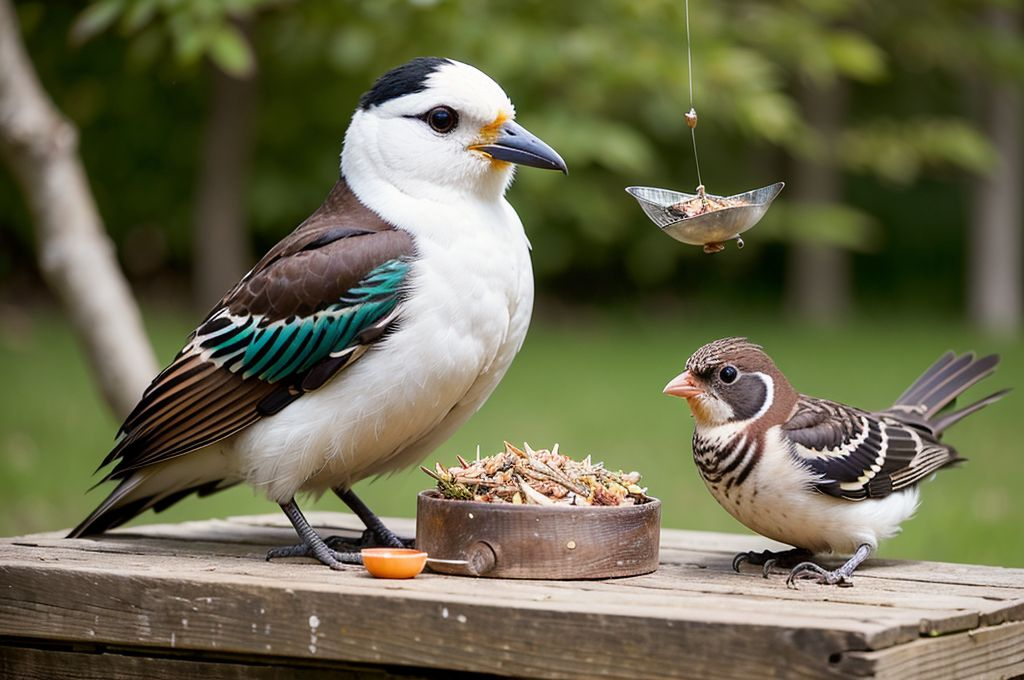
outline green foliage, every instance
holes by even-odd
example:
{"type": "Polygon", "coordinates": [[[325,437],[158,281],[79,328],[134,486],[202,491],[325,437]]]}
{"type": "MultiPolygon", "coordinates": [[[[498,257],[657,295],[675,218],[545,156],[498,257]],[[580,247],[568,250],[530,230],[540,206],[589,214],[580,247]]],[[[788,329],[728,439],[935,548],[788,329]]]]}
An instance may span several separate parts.
{"type": "Polygon", "coordinates": [[[784,204],[775,208],[767,215],[758,235],[794,242],[827,243],[838,244],[850,250],[865,252],[876,251],[880,238],[878,224],[869,214],[846,205],[838,204],[784,204]]]}
{"type": "MultiPolygon", "coordinates": [[[[982,21],[988,2],[819,0],[691,2],[695,91],[703,179],[712,193],[729,194],[785,179],[795,158],[838,163],[846,171],[842,204],[822,211],[792,207],[788,188],[760,227],[749,235],[743,263],[710,265],[698,249],[679,246],[660,235],[621,189],[634,183],[690,190],[697,184],[689,135],[681,115],[689,108],[683,4],[678,0],[566,2],[497,0],[283,2],[279,0],[96,0],[81,11],[58,3],[21,3],[26,37],[49,90],[82,129],[83,153],[107,226],[129,262],[138,243],[161,243],[156,264],[185,271],[190,261],[189,228],[209,77],[195,66],[205,59],[232,75],[260,74],[260,98],[246,205],[258,253],[292,228],[320,202],[336,174],[341,137],[358,96],[386,69],[417,55],[440,54],[474,63],[502,83],[516,104],[520,121],[560,151],[572,170],[569,178],[523,170],[510,195],[534,243],[540,286],[567,296],[598,297],[654,291],[697,271],[710,289],[741,272],[777,283],[777,243],[810,236],[860,251],[898,242],[909,224],[892,221],[906,207],[916,223],[929,223],[929,240],[918,242],[918,265],[890,248],[857,266],[863,284],[883,280],[927,281],[936,301],[957,299],[965,216],[962,208],[970,175],[992,171],[993,150],[966,113],[972,81],[987,77],[1024,80],[1024,46],[982,21]],[[844,124],[836,139],[824,139],[810,129],[794,92],[806,80],[823,85],[843,81],[849,94],[844,124]],[[938,258],[956,267],[941,278],[926,264],[938,258]]],[[[31,248],[23,210],[3,213],[23,256],[31,248]]],[[[0,181],[0,202],[18,203],[12,187],[0,181]]]]}
{"type": "Polygon", "coordinates": [[[169,44],[173,55],[180,64],[187,67],[195,66],[204,56],[226,73],[236,77],[250,77],[254,72],[256,61],[252,46],[236,23],[271,5],[279,4],[280,0],[97,0],[83,10],[70,29],[71,39],[78,44],[85,43],[117,23],[121,35],[135,38],[136,48],[133,53],[140,63],[150,63],[162,53],[161,46],[169,44]]]}
{"type": "Polygon", "coordinates": [[[831,3],[737,3],[746,10],[743,14],[745,26],[756,26],[757,30],[750,30],[749,40],[763,51],[771,55],[790,72],[796,71],[819,81],[829,81],[842,77],[864,82],[875,82],[885,77],[887,70],[885,49],[876,43],[865,27],[865,8],[862,3],[839,0],[831,3]]]}
{"type": "Polygon", "coordinates": [[[79,16],[70,31],[70,38],[77,43],[83,43],[111,26],[126,9],[124,0],[100,0],[87,7],[79,16]]]}
{"type": "Polygon", "coordinates": [[[906,184],[918,177],[925,166],[952,166],[983,173],[993,167],[995,160],[994,151],[984,137],[974,128],[961,120],[932,118],[899,120],[876,119],[867,124],[849,127],[838,140],[839,152],[848,168],[869,172],[889,181],[906,184]]]}

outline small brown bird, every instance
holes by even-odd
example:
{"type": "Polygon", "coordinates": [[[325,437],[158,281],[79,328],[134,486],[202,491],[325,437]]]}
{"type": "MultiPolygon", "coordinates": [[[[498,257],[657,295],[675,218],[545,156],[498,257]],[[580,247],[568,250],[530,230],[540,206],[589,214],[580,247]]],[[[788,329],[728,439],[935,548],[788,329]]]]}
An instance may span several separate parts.
{"type": "Polygon", "coordinates": [[[684,372],[670,381],[663,392],[686,399],[696,420],[692,451],[699,471],[713,497],[740,522],[761,535],[796,547],[790,551],[741,553],[732,560],[737,572],[743,561],[762,566],[766,578],[773,565],[792,566],[786,583],[793,586],[797,578],[814,578],[825,584],[848,585],[855,569],[875,551],[879,541],[899,533],[901,523],[913,515],[919,502],[918,484],[941,468],[962,461],[953,447],[939,441],[943,432],[953,424],[1005,395],[1010,390],[1001,390],[969,406],[949,412],[941,412],[964,391],[993,372],[1000,358],[996,354],[976,359],[972,352],[959,356],[947,351],[886,410],[873,412],[799,394],[760,347],[742,338],[725,338],[705,345],[689,358],[684,372]],[[853,554],[846,563],[832,572],[804,559],[819,553],[853,554]]]}

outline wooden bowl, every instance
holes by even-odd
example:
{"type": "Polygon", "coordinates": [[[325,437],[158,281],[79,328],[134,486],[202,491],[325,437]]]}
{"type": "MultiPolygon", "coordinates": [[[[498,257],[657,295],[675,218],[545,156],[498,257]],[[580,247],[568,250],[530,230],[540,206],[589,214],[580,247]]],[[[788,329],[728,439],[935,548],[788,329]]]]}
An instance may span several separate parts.
{"type": "Polygon", "coordinates": [[[427,553],[419,550],[390,548],[367,548],[360,551],[364,566],[370,574],[377,578],[396,579],[404,579],[413,578],[422,572],[427,558],[427,553]]]}
{"type": "Polygon", "coordinates": [[[630,576],[654,572],[658,567],[660,532],[660,501],[655,499],[640,505],[609,507],[581,506],[552,506],[495,504],[444,499],[435,489],[420,492],[417,499],[416,546],[434,558],[450,560],[467,560],[467,564],[430,564],[431,570],[449,574],[505,578],[540,579],[591,579],[630,576]]]}

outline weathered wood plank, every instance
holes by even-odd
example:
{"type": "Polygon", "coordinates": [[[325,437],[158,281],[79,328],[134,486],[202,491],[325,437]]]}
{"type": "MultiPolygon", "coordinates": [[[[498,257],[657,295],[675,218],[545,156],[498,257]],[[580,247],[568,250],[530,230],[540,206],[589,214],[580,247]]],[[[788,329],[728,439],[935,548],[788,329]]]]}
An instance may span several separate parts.
{"type": "MultiPolygon", "coordinates": [[[[1024,570],[918,563],[876,562],[857,575],[855,588],[841,589],[804,584],[799,591],[785,588],[782,575],[766,580],[753,571],[735,575],[729,566],[733,552],[769,546],[758,537],[664,531],[662,568],[654,574],[614,580],[571,582],[482,580],[426,574],[410,582],[379,581],[356,569],[336,573],[304,560],[262,561],[265,548],[295,540],[283,517],[261,516],[134,528],[87,540],[63,540],[58,533],[0,540],[0,636],[124,646],[164,653],[171,650],[262,660],[292,658],[299,664],[334,662],[470,671],[534,677],[635,677],[655,667],[663,677],[730,677],[741,674],[819,677],[880,672],[911,661],[881,653],[918,647],[924,635],[948,634],[937,641],[973,634],[980,649],[997,656],[1003,637],[977,637],[995,623],[1024,621],[1024,570]]],[[[326,534],[358,535],[355,517],[330,513],[312,513],[311,520],[326,534]]],[[[412,522],[388,520],[401,534],[412,535],[412,522]]]]}
{"type": "Polygon", "coordinates": [[[0,597],[0,633],[179,649],[407,665],[544,677],[635,677],[638,668],[665,668],[664,677],[727,677],[737,673],[770,670],[814,677],[829,654],[861,646],[863,636],[851,631],[751,625],[589,613],[576,607],[540,602],[531,607],[414,597],[407,591],[390,597],[334,592],[329,588],[270,586],[229,581],[113,576],[98,570],[27,570],[14,567],[0,570],[0,581],[7,585],[0,597]],[[728,654],[730,666],[719,663],[728,654]]]}
{"type": "MultiPolygon", "coordinates": [[[[412,582],[377,581],[355,572],[359,579],[347,579],[309,563],[292,561],[288,568],[303,570],[305,585],[321,584],[342,592],[377,593],[384,596],[394,592],[411,591],[444,599],[455,598],[484,601],[498,597],[507,604],[545,602],[550,605],[589,606],[592,611],[630,615],[640,611],[672,618],[775,624],[784,619],[789,625],[820,625],[825,622],[840,629],[855,628],[871,635],[870,647],[882,646],[915,638],[923,630],[928,633],[962,630],[978,625],[978,609],[1011,605],[979,598],[949,598],[936,602],[909,595],[903,597],[904,611],[881,595],[839,599],[837,594],[823,609],[819,595],[786,589],[778,579],[774,583],[758,578],[754,587],[737,588],[745,580],[732,573],[716,575],[717,584],[706,580],[707,572],[674,574],[671,566],[656,575],[609,581],[574,582],[569,588],[553,582],[495,583],[482,580],[459,581],[457,595],[453,595],[451,581],[431,575],[412,582]],[[886,603],[882,611],[876,606],[879,601],[886,603]]],[[[205,576],[234,573],[271,583],[281,566],[259,562],[259,554],[240,552],[235,559],[226,561],[212,554],[197,567],[195,555],[205,544],[191,544],[192,558],[175,571],[181,579],[195,572],[205,576]]],[[[167,577],[167,560],[174,557],[168,550],[133,555],[126,547],[140,542],[126,543],[108,539],[102,543],[122,548],[99,553],[116,561],[118,570],[142,576],[167,577]]],[[[47,563],[94,565],[95,555],[83,558],[64,541],[38,541],[38,545],[47,549],[47,563]]],[[[25,565],[30,571],[40,568],[35,554],[10,552],[7,563],[25,565]]]]}
{"type": "MultiPolygon", "coordinates": [[[[577,584],[575,590],[639,595],[658,588],[662,591],[650,606],[691,606],[691,602],[672,598],[700,594],[706,595],[701,604],[708,606],[716,605],[716,596],[744,596],[739,609],[749,606],[752,617],[767,597],[771,600],[771,610],[784,614],[799,615],[799,608],[787,607],[786,603],[797,601],[819,602],[824,598],[835,604],[815,617],[857,618],[864,613],[834,605],[849,604],[903,608],[907,610],[920,610],[918,629],[904,632],[906,636],[945,633],[1008,620],[1019,620],[1024,614],[1024,588],[1001,590],[994,594],[986,587],[959,585],[944,585],[942,593],[921,597],[921,583],[886,579],[873,588],[836,589],[806,583],[800,591],[781,587],[782,577],[766,580],[755,574],[737,575],[722,561],[711,555],[691,554],[686,565],[665,565],[660,572],[643,579],[622,579],[577,584]]],[[[173,554],[164,541],[142,538],[126,542],[122,539],[111,537],[87,542],[91,549],[130,553],[149,553],[163,557],[173,554]]],[[[259,548],[251,550],[206,541],[201,544],[194,542],[189,546],[194,557],[208,550],[222,554],[227,553],[252,561],[258,559],[259,548]]],[[[230,532],[237,537],[239,528],[231,528],[231,522],[201,527],[203,538],[230,532]]],[[[68,541],[52,540],[34,542],[50,549],[51,558],[67,549],[68,541]]],[[[465,586],[467,590],[484,596],[497,586],[473,580],[465,586]]],[[[562,591],[557,590],[540,594],[548,599],[559,598],[562,591]]],[[[280,543],[288,537],[285,533],[275,540],[280,543]]],[[[265,536],[273,545],[276,536],[265,536]]],[[[158,528],[164,536],[169,528],[158,528]]],[[[509,597],[515,599],[520,591],[515,591],[509,597]]]]}
{"type": "MultiPolygon", "coordinates": [[[[996,566],[935,562],[870,559],[857,572],[857,578],[886,579],[947,585],[961,584],[988,588],[997,587],[1024,589],[1024,570],[996,566]]],[[[748,550],[785,549],[791,547],[756,535],[682,530],[663,530],[661,544],[662,564],[677,563],[696,553],[716,554],[724,567],[728,568],[735,553],[748,550]]],[[[311,520],[319,527],[355,536],[362,532],[357,519],[346,513],[316,512],[310,514],[311,520]]],[[[292,530],[281,513],[240,517],[230,517],[223,521],[225,530],[230,531],[239,525],[258,527],[280,527],[285,537],[292,530]]],[[[415,536],[415,522],[411,518],[388,519],[388,524],[403,536],[415,536]]],[[[155,525],[169,528],[182,525],[155,525]]],[[[147,531],[155,527],[139,527],[147,531]]]]}
{"type": "Polygon", "coordinates": [[[927,638],[884,650],[846,653],[835,665],[840,670],[855,676],[872,676],[882,678],[897,678],[901,680],[941,680],[959,678],[983,679],[988,678],[1014,678],[1024,675],[1024,622],[1014,622],[938,638],[927,638]]]}
{"type": "Polygon", "coordinates": [[[417,670],[332,666],[296,666],[292,660],[262,663],[234,659],[212,658],[197,660],[195,655],[185,658],[140,655],[138,650],[66,650],[23,648],[0,645],[0,678],[7,680],[149,680],[180,680],[184,678],[202,678],[206,680],[438,680],[460,674],[429,672],[422,673],[417,670]]]}

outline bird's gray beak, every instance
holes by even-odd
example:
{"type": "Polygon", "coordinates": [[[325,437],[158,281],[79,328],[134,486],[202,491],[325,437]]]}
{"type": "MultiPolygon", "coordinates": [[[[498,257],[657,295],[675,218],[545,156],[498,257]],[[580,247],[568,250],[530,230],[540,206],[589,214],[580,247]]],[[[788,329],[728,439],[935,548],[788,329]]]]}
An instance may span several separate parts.
{"type": "Polygon", "coordinates": [[[471,149],[483,153],[496,160],[545,169],[558,170],[568,175],[567,165],[555,150],[516,122],[509,120],[502,123],[495,138],[485,143],[473,145],[471,149]]]}

